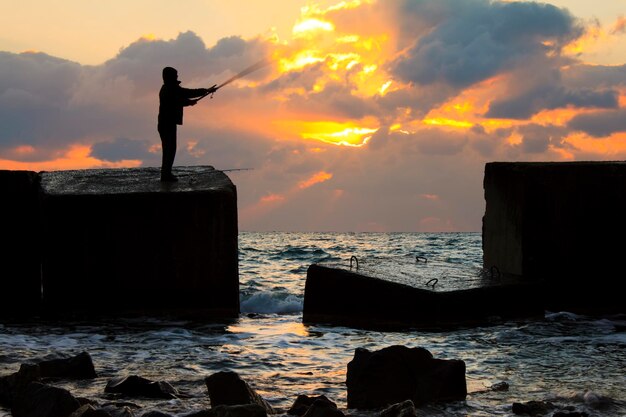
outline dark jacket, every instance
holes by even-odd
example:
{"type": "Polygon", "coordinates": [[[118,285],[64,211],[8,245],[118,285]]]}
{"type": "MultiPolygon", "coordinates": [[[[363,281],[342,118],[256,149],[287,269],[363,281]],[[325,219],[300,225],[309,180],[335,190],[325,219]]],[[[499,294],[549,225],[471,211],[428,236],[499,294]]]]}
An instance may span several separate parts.
{"type": "Polygon", "coordinates": [[[158,122],[159,125],[174,124],[183,125],[183,107],[193,104],[192,98],[200,97],[205,94],[206,89],[189,89],[181,87],[177,81],[173,83],[164,83],[159,92],[160,103],[159,107],[158,122]]]}

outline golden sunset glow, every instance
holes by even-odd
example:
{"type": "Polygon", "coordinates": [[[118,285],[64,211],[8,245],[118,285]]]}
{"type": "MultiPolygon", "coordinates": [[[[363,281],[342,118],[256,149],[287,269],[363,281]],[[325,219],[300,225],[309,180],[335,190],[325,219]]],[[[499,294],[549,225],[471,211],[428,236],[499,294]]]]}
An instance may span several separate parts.
{"type": "Polygon", "coordinates": [[[474,124],[468,121],[456,120],[444,118],[428,118],[423,120],[423,124],[424,123],[428,125],[445,126],[460,128],[471,128],[474,124]]]}
{"type": "Polygon", "coordinates": [[[282,121],[275,123],[285,132],[291,132],[298,135],[303,139],[317,140],[323,142],[335,145],[354,147],[360,147],[366,144],[368,139],[379,128],[372,128],[356,125],[352,123],[343,123],[328,121],[313,122],[303,121],[282,121]]]}
{"type": "Polygon", "coordinates": [[[333,31],[335,26],[331,23],[317,19],[311,18],[303,21],[299,23],[294,26],[293,31],[295,36],[302,36],[308,32],[320,30],[325,31],[333,31]]]}

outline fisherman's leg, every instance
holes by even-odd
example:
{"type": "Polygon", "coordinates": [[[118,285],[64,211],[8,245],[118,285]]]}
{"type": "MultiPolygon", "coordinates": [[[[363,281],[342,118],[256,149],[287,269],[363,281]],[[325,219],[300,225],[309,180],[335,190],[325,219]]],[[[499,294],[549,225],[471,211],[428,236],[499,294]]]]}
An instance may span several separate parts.
{"type": "Polygon", "coordinates": [[[162,145],[162,155],[161,178],[163,180],[176,180],[172,173],[172,168],[175,157],[177,145],[177,138],[176,125],[171,125],[159,126],[159,133],[161,137],[162,145]]]}

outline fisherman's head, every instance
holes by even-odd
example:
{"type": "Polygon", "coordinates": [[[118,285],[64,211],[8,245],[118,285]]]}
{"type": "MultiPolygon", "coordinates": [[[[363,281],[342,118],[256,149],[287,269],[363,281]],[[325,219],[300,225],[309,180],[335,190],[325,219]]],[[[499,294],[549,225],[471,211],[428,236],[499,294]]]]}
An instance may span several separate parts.
{"type": "Polygon", "coordinates": [[[166,84],[172,84],[176,83],[181,84],[178,80],[178,73],[176,69],[172,67],[165,67],[162,72],[163,82],[166,84]]]}

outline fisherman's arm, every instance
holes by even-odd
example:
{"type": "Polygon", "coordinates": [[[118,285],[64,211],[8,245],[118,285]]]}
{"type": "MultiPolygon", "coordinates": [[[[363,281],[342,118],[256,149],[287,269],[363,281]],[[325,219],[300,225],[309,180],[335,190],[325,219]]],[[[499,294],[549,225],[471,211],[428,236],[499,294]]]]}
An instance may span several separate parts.
{"type": "Polygon", "coordinates": [[[213,87],[207,88],[192,89],[182,88],[181,86],[181,95],[186,99],[190,99],[199,98],[215,92],[217,89],[215,85],[213,87]]]}

